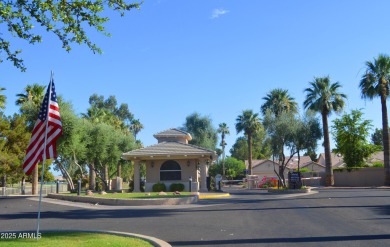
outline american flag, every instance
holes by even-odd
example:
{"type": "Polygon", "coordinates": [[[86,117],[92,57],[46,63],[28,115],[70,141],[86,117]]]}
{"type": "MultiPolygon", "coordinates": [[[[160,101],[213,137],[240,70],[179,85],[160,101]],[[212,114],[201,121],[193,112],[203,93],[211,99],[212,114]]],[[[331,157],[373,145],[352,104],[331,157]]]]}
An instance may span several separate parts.
{"type": "Polygon", "coordinates": [[[45,137],[46,135],[46,159],[55,158],[57,157],[56,148],[56,141],[62,133],[62,126],[58,103],[57,100],[53,78],[52,77],[48,88],[41,106],[37,121],[36,121],[28,147],[27,146],[26,156],[24,160],[23,167],[24,172],[28,175],[30,175],[36,164],[43,161],[45,141],[45,137]]]}

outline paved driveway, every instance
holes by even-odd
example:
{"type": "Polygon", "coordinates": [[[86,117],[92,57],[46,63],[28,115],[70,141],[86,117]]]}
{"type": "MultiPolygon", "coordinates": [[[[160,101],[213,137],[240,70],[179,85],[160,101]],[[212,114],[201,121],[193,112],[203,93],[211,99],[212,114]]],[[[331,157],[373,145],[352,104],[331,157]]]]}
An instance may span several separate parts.
{"type": "MultiPolygon", "coordinates": [[[[76,204],[64,202],[58,203],[42,202],[41,225],[41,230],[54,229],[81,229],[121,231],[149,235],[165,240],[174,246],[341,246],[390,246],[390,189],[322,189],[317,193],[303,196],[281,195],[271,195],[261,191],[232,190],[230,198],[222,199],[204,200],[198,205],[181,206],[145,207],[128,207],[76,204]]],[[[0,231],[11,231],[36,230],[37,201],[24,198],[0,198],[0,231]]]]}

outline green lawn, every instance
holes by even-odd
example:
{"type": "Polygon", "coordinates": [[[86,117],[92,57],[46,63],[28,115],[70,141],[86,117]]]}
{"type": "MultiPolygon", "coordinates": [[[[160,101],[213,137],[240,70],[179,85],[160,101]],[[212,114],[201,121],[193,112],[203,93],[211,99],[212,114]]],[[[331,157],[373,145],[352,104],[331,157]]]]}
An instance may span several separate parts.
{"type": "MultiPolygon", "coordinates": [[[[166,191],[167,195],[158,195],[158,192],[154,192],[134,193],[108,193],[104,195],[96,193],[95,193],[91,196],[89,196],[85,195],[85,191],[83,192],[82,192],[80,196],[93,197],[106,198],[127,199],[140,199],[161,198],[171,198],[186,197],[191,196],[191,192],[183,192],[182,191],[180,195],[174,195],[173,192],[167,192],[166,191]]],[[[72,195],[74,196],[78,194],[76,193],[71,193],[67,195],[72,195]]]]}
{"type": "Polygon", "coordinates": [[[23,246],[28,246],[51,247],[56,246],[77,247],[81,246],[85,247],[108,246],[122,246],[143,247],[147,247],[154,246],[148,242],[141,239],[129,237],[113,235],[109,234],[91,233],[77,232],[53,232],[51,233],[41,233],[41,239],[30,238],[16,233],[15,239],[0,239],[0,246],[16,247],[23,246]]]}

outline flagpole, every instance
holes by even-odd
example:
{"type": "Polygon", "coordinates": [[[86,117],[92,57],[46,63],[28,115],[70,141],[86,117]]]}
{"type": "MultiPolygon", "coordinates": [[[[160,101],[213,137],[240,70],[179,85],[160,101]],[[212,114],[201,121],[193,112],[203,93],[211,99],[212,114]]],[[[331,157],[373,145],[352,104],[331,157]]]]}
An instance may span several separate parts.
{"type": "Polygon", "coordinates": [[[53,75],[53,71],[51,71],[51,76],[49,86],[49,93],[47,101],[48,100],[47,105],[48,103],[48,108],[46,114],[46,120],[45,125],[46,125],[45,129],[45,133],[43,157],[42,167],[41,178],[40,191],[38,208],[37,227],[37,232],[36,237],[37,241],[39,238],[40,222],[41,204],[42,198],[43,184],[45,167],[46,155],[47,138],[48,126],[48,119],[49,111],[50,109],[49,104],[51,97],[52,85],[53,75]]]}

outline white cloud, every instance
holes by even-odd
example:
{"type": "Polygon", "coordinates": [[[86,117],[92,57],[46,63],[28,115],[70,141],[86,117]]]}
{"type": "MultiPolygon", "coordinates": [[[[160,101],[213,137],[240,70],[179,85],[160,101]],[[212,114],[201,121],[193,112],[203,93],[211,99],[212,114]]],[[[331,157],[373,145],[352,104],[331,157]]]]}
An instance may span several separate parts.
{"type": "Polygon", "coordinates": [[[229,10],[221,9],[214,9],[211,16],[211,19],[214,19],[220,17],[222,15],[229,13],[229,10]]]}

